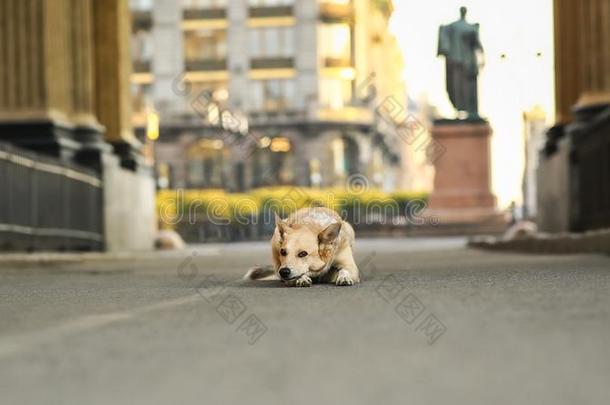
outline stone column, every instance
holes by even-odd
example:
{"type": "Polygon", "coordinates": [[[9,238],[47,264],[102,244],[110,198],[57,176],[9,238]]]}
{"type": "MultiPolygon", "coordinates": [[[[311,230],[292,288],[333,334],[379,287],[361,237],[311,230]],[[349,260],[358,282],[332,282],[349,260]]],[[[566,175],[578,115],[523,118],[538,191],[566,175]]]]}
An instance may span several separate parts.
{"type": "Polygon", "coordinates": [[[93,18],[95,47],[94,56],[96,107],[96,112],[101,124],[106,128],[106,141],[113,145],[116,153],[120,156],[122,166],[135,170],[141,162],[141,156],[139,150],[141,146],[134,135],[131,123],[131,109],[130,78],[132,66],[130,51],[130,14],[128,7],[127,0],[106,0],[93,2],[93,18]]]}
{"type": "Polygon", "coordinates": [[[585,109],[610,103],[610,39],[610,3],[606,0],[555,0],[555,38],[557,118],[558,122],[566,123],[572,120],[571,110],[575,105],[577,109],[585,109]]]}
{"type": "Polygon", "coordinates": [[[105,129],[99,122],[96,115],[95,102],[95,84],[93,26],[93,0],[69,0],[71,25],[70,29],[71,61],[70,74],[71,72],[70,89],[72,102],[71,119],[75,126],[74,131],[74,138],[81,143],[81,147],[76,156],[76,160],[80,163],[101,170],[101,153],[111,153],[112,148],[102,140],[105,129]]]}
{"type": "Polygon", "coordinates": [[[602,0],[599,21],[601,22],[600,45],[602,52],[601,60],[602,60],[603,83],[606,92],[610,93],[610,17],[610,2],[602,0]]]}
{"type": "Polygon", "coordinates": [[[610,52],[609,32],[610,18],[610,3],[606,0],[583,0],[578,2],[577,17],[578,27],[581,31],[579,49],[581,53],[582,67],[580,82],[581,89],[577,107],[582,108],[603,104],[610,105],[610,65],[608,59],[610,52]]]}
{"type": "Polygon", "coordinates": [[[104,155],[102,175],[104,186],[104,225],[106,240],[106,249],[110,251],[150,249],[153,244],[155,224],[154,212],[155,190],[153,177],[148,167],[142,163],[143,159],[140,151],[141,145],[134,136],[131,123],[131,83],[130,79],[132,64],[130,48],[131,44],[130,13],[128,7],[128,0],[93,0],[93,12],[95,91],[95,108],[99,121],[106,129],[105,140],[113,146],[122,167],[118,167],[115,156],[104,155]]]}
{"type": "Polygon", "coordinates": [[[71,48],[71,78],[70,83],[72,95],[72,121],[78,125],[99,127],[99,123],[95,115],[94,90],[93,49],[92,4],[92,0],[69,0],[71,20],[70,32],[71,48]]]}
{"type": "Polygon", "coordinates": [[[556,118],[558,122],[569,122],[571,115],[571,108],[577,101],[579,94],[578,88],[580,65],[570,60],[576,57],[578,51],[579,41],[577,37],[577,25],[578,23],[574,17],[576,6],[575,2],[571,0],[555,0],[554,8],[555,38],[555,53],[556,75],[555,88],[556,86],[556,118]]]}
{"type": "Polygon", "coordinates": [[[71,82],[70,69],[72,58],[70,50],[70,23],[70,0],[57,0],[52,2],[35,0],[3,0],[0,5],[0,139],[47,154],[70,160],[78,148],[78,144],[72,138],[73,126],[70,122],[73,107],[72,92],[68,91],[71,82]]]}

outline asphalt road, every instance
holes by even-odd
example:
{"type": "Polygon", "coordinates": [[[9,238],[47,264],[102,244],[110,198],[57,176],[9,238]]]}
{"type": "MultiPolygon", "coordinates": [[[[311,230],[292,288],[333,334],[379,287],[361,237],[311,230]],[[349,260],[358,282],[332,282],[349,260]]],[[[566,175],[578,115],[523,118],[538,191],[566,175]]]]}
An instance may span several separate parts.
{"type": "Polygon", "coordinates": [[[210,245],[195,247],[187,252],[143,255],[133,259],[74,261],[33,265],[0,263],[0,404],[537,404],[610,404],[610,258],[602,256],[539,256],[484,252],[464,249],[461,239],[359,241],[356,255],[364,274],[364,283],[355,287],[316,286],[306,289],[284,288],[276,282],[245,282],[240,279],[248,266],[268,262],[268,247],[264,244],[210,245]]]}

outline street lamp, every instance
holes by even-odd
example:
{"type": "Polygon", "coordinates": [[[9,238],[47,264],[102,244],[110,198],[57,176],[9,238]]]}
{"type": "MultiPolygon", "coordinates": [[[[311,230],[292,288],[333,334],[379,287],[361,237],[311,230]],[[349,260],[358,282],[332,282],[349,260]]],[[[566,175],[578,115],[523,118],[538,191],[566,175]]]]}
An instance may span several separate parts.
{"type": "Polygon", "coordinates": [[[146,131],[147,139],[151,141],[156,141],[159,137],[159,117],[158,113],[154,111],[150,111],[147,115],[147,129],[146,131]]]}

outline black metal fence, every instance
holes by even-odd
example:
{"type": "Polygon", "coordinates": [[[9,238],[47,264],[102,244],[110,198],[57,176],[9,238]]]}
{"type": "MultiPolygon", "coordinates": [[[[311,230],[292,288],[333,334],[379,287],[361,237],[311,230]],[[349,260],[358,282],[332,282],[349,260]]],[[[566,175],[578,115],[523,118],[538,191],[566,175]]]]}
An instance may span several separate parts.
{"type": "Polygon", "coordinates": [[[6,144],[0,144],[0,251],[65,250],[103,250],[103,202],[102,183],[99,174],[74,165],[68,165],[52,158],[25,151],[6,144]]]}
{"type": "MultiPolygon", "coordinates": [[[[436,218],[416,215],[412,212],[406,212],[405,203],[400,203],[400,215],[372,215],[365,217],[365,213],[347,209],[342,212],[342,217],[352,225],[357,235],[364,235],[368,237],[391,237],[443,235],[459,235],[473,233],[468,227],[440,227],[436,218]]],[[[185,220],[175,224],[175,231],[188,243],[210,243],[233,242],[263,240],[269,240],[275,229],[275,223],[270,221],[273,216],[273,211],[267,211],[247,218],[242,217],[242,223],[220,220],[211,220],[204,215],[198,216],[195,221],[185,220]]],[[[498,232],[498,224],[490,224],[478,225],[474,231],[482,229],[487,233],[493,234],[498,232]]],[[[504,231],[504,225],[500,223],[500,229],[504,231]]]]}

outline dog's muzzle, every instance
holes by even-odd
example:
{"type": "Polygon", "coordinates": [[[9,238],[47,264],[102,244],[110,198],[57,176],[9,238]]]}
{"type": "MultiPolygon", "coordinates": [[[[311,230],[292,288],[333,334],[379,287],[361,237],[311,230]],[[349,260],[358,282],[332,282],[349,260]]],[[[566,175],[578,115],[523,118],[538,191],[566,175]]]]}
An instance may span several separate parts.
{"type": "Polygon", "coordinates": [[[280,267],[279,273],[280,277],[284,280],[289,280],[291,279],[290,274],[291,274],[291,270],[289,268],[285,267],[281,268],[280,267]]]}

